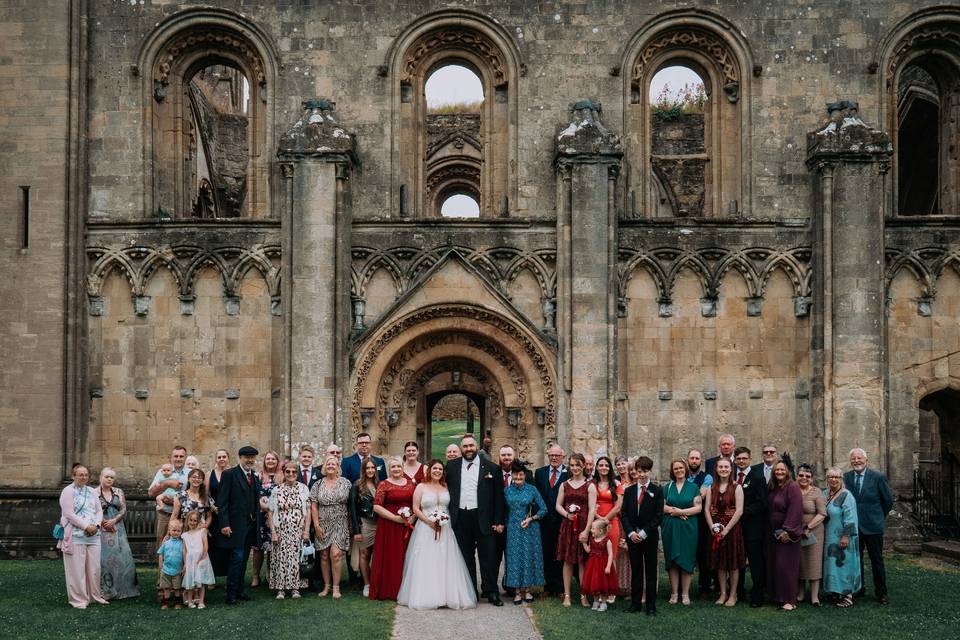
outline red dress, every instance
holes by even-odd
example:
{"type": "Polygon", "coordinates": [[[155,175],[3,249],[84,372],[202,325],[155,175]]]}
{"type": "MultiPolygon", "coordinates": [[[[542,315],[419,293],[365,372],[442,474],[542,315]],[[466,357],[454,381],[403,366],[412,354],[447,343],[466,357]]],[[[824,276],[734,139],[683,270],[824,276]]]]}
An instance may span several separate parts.
{"type": "Polygon", "coordinates": [[[569,511],[571,505],[577,505],[578,509],[575,514],[576,520],[566,518],[562,521],[557,543],[557,560],[574,564],[578,564],[584,561],[586,554],[578,538],[581,532],[585,530],[588,516],[589,498],[588,490],[590,483],[585,481],[579,488],[573,488],[568,480],[563,483],[564,501],[563,508],[569,511]]]}
{"type": "MultiPolygon", "coordinates": [[[[382,518],[378,518],[372,557],[369,598],[375,600],[395,600],[400,588],[408,538],[405,534],[407,528],[405,524],[398,523],[382,518]]],[[[382,506],[395,515],[401,508],[406,507],[412,511],[412,502],[415,484],[405,477],[405,485],[396,485],[388,480],[381,481],[377,487],[373,504],[382,506]]]]}
{"type": "Polygon", "coordinates": [[[426,467],[422,462],[413,476],[406,473],[406,469],[404,472],[405,477],[414,482],[414,484],[418,484],[422,483],[425,477],[425,471],[426,467]]]}
{"type": "MultiPolygon", "coordinates": [[[[601,490],[598,484],[597,489],[597,516],[604,517],[613,509],[616,504],[618,498],[621,494],[618,490],[618,488],[601,490]]],[[[618,544],[620,537],[620,521],[619,515],[614,517],[609,526],[608,534],[611,540],[614,541],[614,547],[613,554],[616,561],[617,556],[618,544]]]]}
{"type": "Polygon", "coordinates": [[[605,574],[608,558],[606,546],[609,539],[612,543],[609,533],[601,539],[597,540],[591,536],[590,543],[590,549],[586,563],[581,591],[586,596],[606,596],[618,594],[619,586],[615,563],[611,568],[611,573],[605,574]]]}
{"type": "MultiPolygon", "coordinates": [[[[745,552],[740,523],[738,522],[718,544],[714,542],[714,538],[712,532],[710,538],[709,565],[711,570],[736,570],[743,569],[746,564],[745,552]]],[[[725,526],[729,523],[736,511],[736,505],[735,494],[737,485],[730,481],[726,491],[720,494],[718,484],[712,488],[710,514],[714,523],[725,526]]]]}

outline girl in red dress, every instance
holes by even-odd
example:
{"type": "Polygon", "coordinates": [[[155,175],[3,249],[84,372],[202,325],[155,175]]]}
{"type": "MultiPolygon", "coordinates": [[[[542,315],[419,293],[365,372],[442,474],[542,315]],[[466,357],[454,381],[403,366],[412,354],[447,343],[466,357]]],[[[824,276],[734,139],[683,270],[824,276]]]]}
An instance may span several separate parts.
{"type": "MultiPolygon", "coordinates": [[[[570,607],[570,595],[573,567],[578,566],[578,574],[582,586],[586,556],[581,543],[587,543],[589,536],[589,528],[595,517],[597,496],[596,485],[584,476],[585,460],[583,454],[575,453],[569,457],[568,466],[570,478],[562,484],[559,491],[555,508],[563,519],[558,537],[556,559],[563,562],[563,579],[564,593],[563,606],[570,607]]],[[[581,604],[586,607],[590,607],[586,595],[581,594],[581,604]]]]}
{"type": "Polygon", "coordinates": [[[732,480],[732,467],[729,460],[722,458],[717,461],[716,472],[716,479],[706,495],[705,519],[711,532],[711,548],[709,554],[709,568],[717,571],[721,595],[715,604],[731,607],[736,606],[739,572],[745,567],[746,561],[744,545],[739,521],[743,512],[744,497],[742,487],[732,480]]]}
{"type": "Polygon", "coordinates": [[[398,458],[394,457],[387,460],[388,478],[378,484],[374,500],[374,511],[378,516],[373,553],[370,582],[369,598],[375,600],[395,600],[400,588],[408,538],[407,532],[417,518],[412,511],[412,501],[415,488],[415,484],[404,475],[403,462],[398,458]],[[405,509],[406,516],[399,514],[405,509]]]}
{"type": "Polygon", "coordinates": [[[603,611],[607,610],[607,598],[617,593],[619,585],[613,557],[614,544],[608,534],[609,526],[604,520],[596,520],[591,527],[592,535],[590,541],[582,545],[588,554],[586,566],[581,584],[583,594],[594,598],[592,610],[603,611]]]}

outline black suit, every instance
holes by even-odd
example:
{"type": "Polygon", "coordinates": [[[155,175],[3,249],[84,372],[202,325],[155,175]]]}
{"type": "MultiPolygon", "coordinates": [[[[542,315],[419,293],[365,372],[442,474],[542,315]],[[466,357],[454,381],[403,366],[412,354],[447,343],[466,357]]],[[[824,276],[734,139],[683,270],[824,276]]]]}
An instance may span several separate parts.
{"type": "MultiPolygon", "coordinates": [[[[749,602],[754,606],[763,604],[766,581],[767,547],[772,555],[773,538],[768,515],[768,493],[763,471],[763,463],[752,465],[742,484],[744,499],[744,510],[740,521],[745,550],[750,570],[752,585],[749,602]]],[[[737,597],[743,597],[745,590],[745,573],[742,569],[737,597]]],[[[735,469],[733,478],[739,481],[739,469],[735,469]]]]}
{"type": "Polygon", "coordinates": [[[505,508],[501,471],[498,465],[477,456],[472,462],[461,458],[450,461],[447,466],[447,479],[450,502],[451,525],[474,584],[476,585],[476,559],[479,555],[482,594],[487,597],[499,597],[497,578],[499,567],[495,532],[492,527],[504,524],[505,508]],[[461,475],[464,465],[471,463],[480,465],[477,483],[477,509],[460,509],[461,495],[461,475]]]}
{"type": "Polygon", "coordinates": [[[646,609],[648,613],[656,611],[657,564],[659,537],[659,527],[663,516],[664,498],[661,487],[651,483],[647,483],[642,502],[638,505],[639,484],[632,485],[625,490],[621,517],[628,543],[632,575],[631,590],[632,608],[641,609],[641,600],[645,585],[646,591],[646,609]],[[635,542],[630,538],[633,532],[640,533],[643,538],[640,542],[635,542]]]}
{"type": "Polygon", "coordinates": [[[260,480],[254,472],[249,474],[238,465],[223,472],[221,478],[218,496],[218,518],[221,529],[231,527],[231,536],[220,535],[219,542],[221,547],[229,550],[229,563],[227,583],[227,601],[234,600],[243,595],[243,579],[246,573],[246,565],[250,549],[257,541],[257,515],[259,511],[260,480]]]}
{"type": "Polygon", "coordinates": [[[312,489],[313,485],[322,478],[322,468],[314,466],[310,467],[307,473],[305,474],[303,469],[298,463],[297,468],[297,481],[306,485],[308,489],[312,489]]]}
{"type": "Polygon", "coordinates": [[[547,507],[547,514],[541,522],[540,526],[545,580],[544,590],[554,594],[563,593],[562,570],[563,562],[556,559],[556,549],[563,518],[556,512],[556,506],[558,494],[563,482],[570,478],[565,466],[561,465],[553,487],[550,486],[551,467],[547,465],[536,470],[534,476],[535,485],[547,507]]]}

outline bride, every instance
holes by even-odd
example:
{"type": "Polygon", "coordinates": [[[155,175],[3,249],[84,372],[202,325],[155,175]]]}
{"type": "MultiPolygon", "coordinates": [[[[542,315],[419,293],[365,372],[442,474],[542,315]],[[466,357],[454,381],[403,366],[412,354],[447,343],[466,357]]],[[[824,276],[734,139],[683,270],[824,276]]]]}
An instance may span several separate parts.
{"type": "Polygon", "coordinates": [[[413,510],[417,518],[417,523],[411,535],[404,564],[402,582],[396,602],[412,609],[435,609],[441,607],[456,609],[472,608],[476,606],[476,591],[450,525],[448,508],[450,497],[445,485],[445,469],[442,462],[435,459],[430,462],[426,479],[416,487],[413,499],[413,510]]]}

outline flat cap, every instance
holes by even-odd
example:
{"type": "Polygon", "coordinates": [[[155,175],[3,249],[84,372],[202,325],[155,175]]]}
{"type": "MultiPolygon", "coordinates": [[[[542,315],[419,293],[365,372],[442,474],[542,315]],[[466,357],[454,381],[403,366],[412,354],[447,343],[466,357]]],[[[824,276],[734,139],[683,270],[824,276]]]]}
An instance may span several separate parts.
{"type": "Polygon", "coordinates": [[[240,448],[238,452],[239,456],[255,456],[259,454],[258,450],[251,446],[247,445],[240,448]]]}

